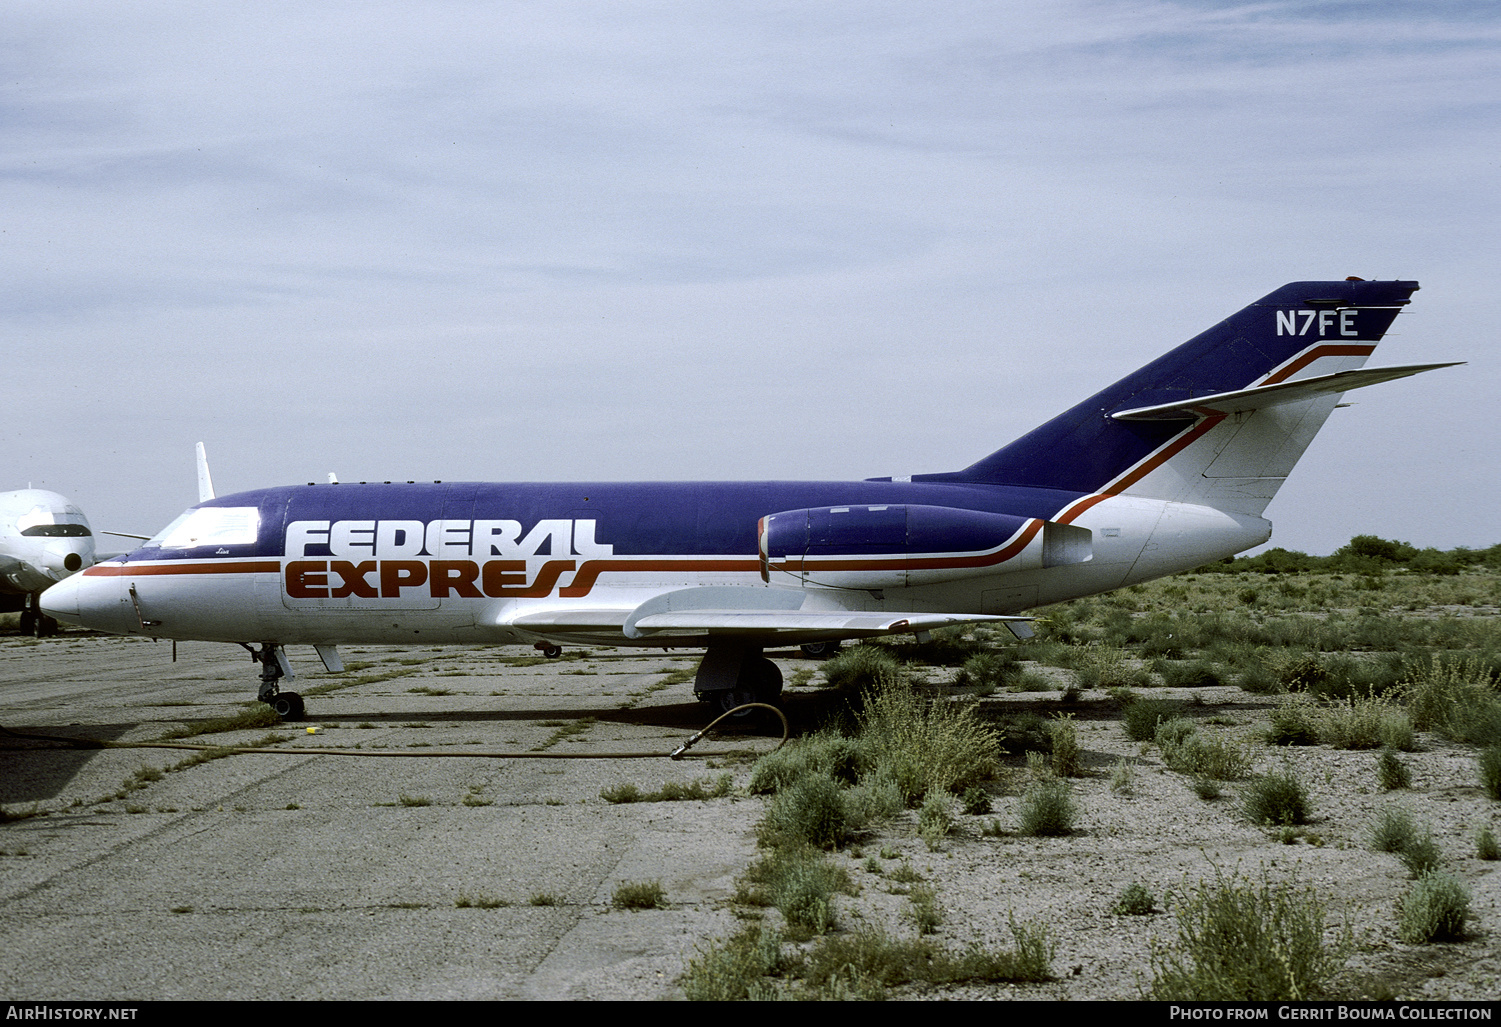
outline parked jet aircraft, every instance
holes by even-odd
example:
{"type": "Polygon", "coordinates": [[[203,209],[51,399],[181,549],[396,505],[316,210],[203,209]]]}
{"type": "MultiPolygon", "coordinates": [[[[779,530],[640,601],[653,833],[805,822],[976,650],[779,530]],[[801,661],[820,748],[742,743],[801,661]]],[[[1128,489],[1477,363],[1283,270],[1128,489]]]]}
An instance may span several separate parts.
{"type": "Polygon", "coordinates": [[[56,621],[38,611],[39,598],[47,588],[95,562],[95,540],[83,512],[64,497],[50,491],[29,489],[0,493],[0,612],[21,611],[21,632],[28,634],[49,634],[56,630],[56,621]]]}
{"type": "Polygon", "coordinates": [[[706,649],[694,686],[700,697],[728,706],[779,696],[782,676],[763,648],[929,630],[948,624],[1020,620],[1024,610],[1186,570],[1266,542],[1272,530],[1262,511],[1345,391],[1446,365],[1360,369],[1418,284],[1353,280],[1288,284],[968,468],[950,472],[842,482],[503,484],[469,483],[336,483],[264,489],[201,501],[134,553],[102,563],[48,590],[41,606],[53,617],[116,633],[240,643],[261,663],[260,697],[286,716],[300,716],[303,700],[280,686],[291,671],[284,646],[311,643],[331,670],[339,669],[338,643],[605,644],[706,649]]]}

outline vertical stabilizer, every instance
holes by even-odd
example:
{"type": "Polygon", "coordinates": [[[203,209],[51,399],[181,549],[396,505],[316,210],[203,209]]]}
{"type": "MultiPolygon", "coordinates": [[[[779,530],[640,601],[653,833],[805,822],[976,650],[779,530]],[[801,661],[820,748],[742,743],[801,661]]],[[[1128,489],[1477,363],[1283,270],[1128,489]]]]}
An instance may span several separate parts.
{"type": "Polygon", "coordinates": [[[1206,505],[1258,516],[1338,402],[1343,389],[1369,383],[1340,376],[1363,365],[1419,284],[1349,280],[1288,284],[968,468],[947,474],[914,476],[914,480],[944,480],[1044,487],[1094,494],[1130,494],[1206,505]],[[1200,408],[1191,401],[1230,395],[1249,397],[1236,404],[1200,408]],[[1299,390],[1268,390],[1261,387],[1316,380],[1322,384],[1299,390]]]}
{"type": "Polygon", "coordinates": [[[215,495],[207,461],[204,443],[200,441],[196,445],[196,457],[199,499],[200,503],[213,499],[215,495]]]}

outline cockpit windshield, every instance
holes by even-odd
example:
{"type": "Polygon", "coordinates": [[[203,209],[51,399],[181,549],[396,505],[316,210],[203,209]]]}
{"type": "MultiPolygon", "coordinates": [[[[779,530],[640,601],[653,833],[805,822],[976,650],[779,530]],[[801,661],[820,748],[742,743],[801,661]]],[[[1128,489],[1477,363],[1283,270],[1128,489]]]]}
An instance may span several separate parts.
{"type": "Polygon", "coordinates": [[[189,510],[144,544],[143,548],[156,548],[177,549],[207,546],[242,546],[255,544],[258,536],[260,513],[258,508],[198,507],[189,510]]]}
{"type": "Polygon", "coordinates": [[[21,535],[31,537],[91,537],[92,533],[86,524],[37,524],[21,529],[21,535]]]}

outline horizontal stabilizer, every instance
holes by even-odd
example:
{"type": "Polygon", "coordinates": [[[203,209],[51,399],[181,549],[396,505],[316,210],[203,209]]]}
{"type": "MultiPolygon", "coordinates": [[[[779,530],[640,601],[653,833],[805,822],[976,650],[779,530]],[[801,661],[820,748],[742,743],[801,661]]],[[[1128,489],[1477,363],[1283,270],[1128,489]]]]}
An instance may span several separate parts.
{"type": "Polygon", "coordinates": [[[1465,362],[1448,362],[1346,370],[1310,378],[1193,398],[1181,401],[1114,412],[1110,416],[1116,420],[1148,421],[1157,420],[1181,420],[1204,416],[1239,413],[1309,399],[1319,395],[1337,393],[1410,376],[1430,370],[1458,365],[1465,362]]]}

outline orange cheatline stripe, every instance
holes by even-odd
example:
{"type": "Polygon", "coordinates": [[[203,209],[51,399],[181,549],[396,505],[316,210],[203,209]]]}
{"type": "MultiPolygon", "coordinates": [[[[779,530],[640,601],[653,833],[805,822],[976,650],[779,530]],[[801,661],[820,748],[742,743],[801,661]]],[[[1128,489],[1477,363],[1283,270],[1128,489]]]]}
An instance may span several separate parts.
{"type": "Polygon", "coordinates": [[[191,563],[177,562],[116,564],[110,563],[94,565],[82,572],[85,576],[143,576],[147,575],[279,573],[281,569],[281,560],[191,563]]]}

